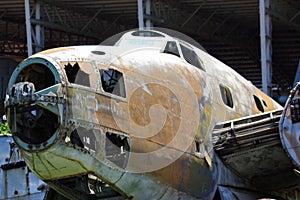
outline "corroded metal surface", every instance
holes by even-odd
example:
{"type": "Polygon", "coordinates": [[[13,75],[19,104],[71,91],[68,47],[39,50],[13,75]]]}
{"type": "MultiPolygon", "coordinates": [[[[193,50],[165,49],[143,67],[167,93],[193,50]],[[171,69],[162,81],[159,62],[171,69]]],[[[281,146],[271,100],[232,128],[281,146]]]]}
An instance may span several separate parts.
{"type": "MultiPolygon", "coordinates": [[[[67,47],[50,50],[31,56],[18,66],[11,78],[6,103],[7,114],[14,139],[19,146],[30,169],[57,191],[68,198],[75,199],[103,198],[108,195],[136,199],[212,199],[220,191],[226,190],[229,197],[236,192],[225,187],[218,190],[218,186],[225,185],[243,190],[250,190],[248,197],[264,197],[263,190],[247,180],[251,173],[239,177],[223,164],[213,150],[212,132],[216,124],[222,122],[282,108],[279,105],[227,66],[203,51],[185,42],[156,31],[132,31],[125,34],[115,46],[95,46],[67,47]]],[[[269,153],[260,152],[259,156],[269,153]]]]}
{"type": "Polygon", "coordinates": [[[253,183],[258,187],[263,187],[264,189],[269,191],[299,184],[300,179],[296,175],[293,170],[293,166],[285,152],[280,141],[279,126],[279,121],[282,115],[282,109],[274,111],[242,118],[221,123],[216,126],[213,133],[215,151],[227,167],[233,170],[237,175],[246,179],[253,183]]]}

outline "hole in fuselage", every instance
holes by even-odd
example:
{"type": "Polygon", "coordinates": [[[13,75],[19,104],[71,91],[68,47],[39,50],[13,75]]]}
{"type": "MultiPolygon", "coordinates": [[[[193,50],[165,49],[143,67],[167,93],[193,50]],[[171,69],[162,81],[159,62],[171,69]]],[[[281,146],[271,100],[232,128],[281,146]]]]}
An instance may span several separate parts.
{"type": "Polygon", "coordinates": [[[68,78],[68,80],[70,83],[74,83],[76,79],[76,77],[80,68],[78,64],[78,63],[73,64],[75,65],[71,65],[69,62],[66,66],[65,64],[65,71],[68,78]]]}
{"type": "MultiPolygon", "coordinates": [[[[32,101],[24,103],[24,102],[17,105],[8,109],[9,115],[10,116],[9,125],[14,135],[20,138],[24,142],[31,145],[45,145],[45,142],[51,138],[56,131],[59,126],[59,120],[57,115],[42,107],[37,105],[32,101]]],[[[15,93],[17,83],[24,83],[21,90],[25,93],[30,93],[35,91],[39,91],[52,86],[56,84],[55,77],[50,68],[46,65],[39,63],[34,63],[28,65],[21,70],[18,75],[11,90],[12,97],[15,93]],[[30,88],[31,83],[35,86],[30,88]]]]}
{"type": "MultiPolygon", "coordinates": [[[[41,107],[33,104],[16,108],[16,131],[14,134],[20,138],[24,142],[28,144],[41,144],[47,141],[55,132],[59,125],[57,116],[53,113],[41,107]]],[[[11,112],[11,117],[15,116],[11,112]]]]}
{"type": "Polygon", "coordinates": [[[49,87],[55,84],[55,78],[53,74],[50,69],[46,66],[41,64],[35,63],[24,68],[19,74],[15,83],[22,82],[30,82],[34,84],[36,91],[38,91],[49,87]]]}
{"type": "Polygon", "coordinates": [[[110,132],[107,132],[106,135],[106,147],[105,145],[106,158],[118,166],[122,168],[125,168],[127,164],[130,149],[129,140],[126,136],[124,136],[110,132]]]}

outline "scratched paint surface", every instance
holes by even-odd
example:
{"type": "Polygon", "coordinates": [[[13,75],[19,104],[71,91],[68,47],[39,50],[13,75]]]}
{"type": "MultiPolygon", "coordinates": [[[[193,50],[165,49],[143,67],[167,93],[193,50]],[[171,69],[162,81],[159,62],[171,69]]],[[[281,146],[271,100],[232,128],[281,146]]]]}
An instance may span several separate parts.
{"type": "MultiPolygon", "coordinates": [[[[111,129],[115,129],[128,135],[132,134],[130,140],[132,147],[131,152],[145,153],[157,150],[162,146],[167,146],[176,133],[177,129],[176,121],[180,121],[178,117],[181,108],[175,95],[169,90],[171,84],[175,84],[176,89],[181,91],[180,86],[178,83],[178,78],[173,78],[174,71],[179,71],[178,73],[184,81],[181,75],[188,74],[189,85],[194,85],[193,89],[196,95],[201,108],[205,110],[205,114],[201,120],[201,125],[197,125],[202,128],[197,134],[197,140],[204,139],[204,143],[207,143],[207,150],[212,154],[212,148],[210,144],[210,138],[209,134],[205,134],[212,128],[211,122],[212,100],[208,98],[204,100],[201,91],[205,90],[206,94],[215,92],[214,88],[207,88],[203,86],[212,87],[203,82],[203,74],[194,68],[191,68],[192,73],[185,68],[181,72],[177,62],[174,68],[171,68],[169,63],[166,66],[166,57],[160,64],[158,60],[154,64],[147,60],[147,51],[141,53],[144,59],[140,61],[136,59],[135,63],[122,58],[111,64],[113,68],[124,69],[125,84],[127,88],[129,98],[129,105],[125,102],[119,104],[117,109],[113,109],[117,106],[103,96],[99,94],[94,102],[92,97],[89,104],[85,101],[91,95],[85,94],[81,95],[84,99],[77,96],[82,93],[77,91],[75,99],[79,99],[81,107],[77,110],[86,115],[85,117],[76,116],[73,118],[84,120],[90,123],[90,119],[96,119],[91,115],[97,113],[98,115],[97,119],[102,119],[95,122],[99,121],[104,128],[108,123],[111,129]],[[157,116],[164,116],[156,113],[161,110],[154,111],[152,119],[149,115],[150,107],[154,105],[161,105],[168,110],[172,115],[161,119],[157,116]],[[147,125],[151,122],[157,126],[148,128],[141,132],[141,126],[147,125]],[[84,110],[89,108],[90,103],[98,105],[92,106],[90,110],[84,110]],[[132,119],[135,123],[126,122],[127,119],[132,119]],[[148,137],[152,135],[151,131],[157,134],[153,137],[148,137]],[[112,118],[113,110],[118,111],[112,118]],[[164,130],[158,131],[162,124],[164,130]],[[162,87],[161,85],[167,85],[167,87],[162,87]],[[117,65],[122,62],[122,66],[117,65]],[[155,68],[156,64],[160,68],[155,68]],[[114,122],[116,119],[118,126],[114,122]],[[196,74],[196,77],[190,76],[196,74]],[[144,84],[148,82],[152,84],[144,84]],[[158,125],[161,122],[165,123],[158,125]]],[[[163,181],[170,183],[168,177],[174,177],[173,172],[166,172],[171,170],[167,168],[153,173],[163,181]]],[[[175,187],[181,189],[184,185],[201,184],[195,182],[188,178],[186,179],[191,181],[184,181],[184,179],[178,178],[173,181],[175,187]]],[[[238,110],[237,114],[224,115],[221,120],[236,118],[243,115],[243,111],[238,110]]],[[[139,167],[141,161],[137,162],[132,155],[128,169],[139,167]],[[137,166],[131,166],[131,163],[137,164],[137,166]]],[[[140,57],[139,54],[131,53],[128,57],[131,59],[140,57]]],[[[222,102],[216,102],[220,109],[226,112],[222,102]]],[[[156,159],[167,159],[164,155],[158,154],[156,159]]],[[[208,184],[212,181],[205,181],[207,188],[214,188],[208,184]]],[[[153,56],[153,52],[149,52],[149,60],[153,56]]],[[[238,92],[238,88],[234,88],[238,84],[234,83],[233,88],[238,92]]],[[[249,111],[249,104],[245,104],[248,106],[245,110],[249,111]]],[[[207,165],[203,160],[201,166],[207,165]]],[[[205,173],[208,177],[212,177],[209,173],[205,173]]],[[[148,163],[143,157],[142,162],[148,163]]],[[[70,107],[77,109],[76,105],[70,107]]],[[[182,163],[189,163],[184,160],[182,163]]],[[[237,106],[238,109],[243,106],[237,106]]],[[[191,121],[191,117],[187,117],[191,121]]],[[[185,96],[180,93],[179,95],[185,96]]]]}

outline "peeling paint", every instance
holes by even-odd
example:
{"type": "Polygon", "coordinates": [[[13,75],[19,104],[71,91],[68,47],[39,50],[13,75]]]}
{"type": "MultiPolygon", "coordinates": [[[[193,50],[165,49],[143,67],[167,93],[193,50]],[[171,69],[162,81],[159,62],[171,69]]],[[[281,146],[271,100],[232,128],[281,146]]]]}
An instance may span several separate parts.
{"type": "MultiPolygon", "coordinates": [[[[226,191],[228,196],[240,193],[219,185],[225,184],[231,187],[246,190],[257,191],[256,196],[261,192],[250,169],[242,170],[247,160],[257,164],[269,159],[276,164],[280,162],[267,156],[271,150],[267,148],[254,153],[249,150],[245,156],[228,158],[218,157],[214,148],[214,133],[216,125],[227,121],[232,122],[238,118],[251,116],[249,120],[260,112],[252,95],[256,95],[262,103],[265,112],[272,112],[282,107],[224,64],[202,51],[193,47],[204,68],[197,68],[189,63],[184,57],[163,53],[164,44],[168,41],[174,41],[179,46],[183,42],[163,34],[161,38],[152,38],[154,47],[149,47],[149,38],[140,38],[129,33],[125,34],[118,46],[94,46],[74,47],[51,50],[35,55],[27,60],[28,64],[23,63],[20,71],[15,71],[10,83],[11,87],[20,81],[22,74],[27,72],[27,67],[36,68],[35,61],[41,58],[47,59],[53,68],[52,73],[56,73],[52,85],[58,84],[60,89],[51,90],[52,93],[39,93],[43,98],[35,99],[22,94],[20,98],[24,101],[14,99],[14,95],[10,93],[6,103],[11,125],[16,131],[20,126],[15,117],[20,115],[16,109],[33,102],[38,105],[47,102],[42,108],[55,114],[58,126],[49,139],[43,144],[28,144],[20,139],[17,132],[14,133],[17,142],[22,150],[31,169],[54,188],[70,198],[75,198],[78,193],[70,194],[66,180],[83,180],[92,181],[89,177],[94,176],[107,185],[114,194],[136,199],[179,199],[183,198],[194,199],[213,199],[218,187],[220,191],[226,191]],[[226,105],[222,99],[220,85],[226,87],[232,96],[232,106],[226,105]],[[107,73],[111,77],[104,80],[103,73],[107,73]],[[135,40],[130,42],[126,41],[127,37],[135,40]],[[119,73],[112,79],[114,71],[119,73]],[[123,89],[124,93],[113,91],[123,89]],[[112,88],[105,88],[107,83],[112,88]],[[49,100],[54,95],[57,99],[49,100]],[[66,188],[60,190],[62,184],[66,188]]],[[[28,78],[24,80],[37,86],[39,82],[28,78]]],[[[46,71],[49,65],[40,63],[40,67],[46,71]]],[[[27,129],[21,126],[20,134],[27,129]]],[[[279,147],[280,156],[285,156],[279,147]]]]}

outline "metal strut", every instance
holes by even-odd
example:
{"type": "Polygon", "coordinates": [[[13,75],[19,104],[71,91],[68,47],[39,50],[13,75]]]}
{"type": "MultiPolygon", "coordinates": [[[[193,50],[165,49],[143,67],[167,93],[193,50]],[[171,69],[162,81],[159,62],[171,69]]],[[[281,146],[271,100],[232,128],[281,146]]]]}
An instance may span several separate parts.
{"type": "Polygon", "coordinates": [[[231,156],[229,155],[234,154],[263,147],[275,145],[280,143],[280,139],[279,135],[278,124],[283,110],[276,110],[269,112],[265,113],[230,121],[224,122],[216,125],[212,135],[214,148],[217,154],[222,157],[231,156]]]}
{"type": "Polygon", "coordinates": [[[212,135],[214,150],[225,166],[226,166],[239,176],[251,182],[256,186],[264,190],[272,190],[282,188],[282,180],[292,180],[287,184],[291,185],[295,184],[295,174],[293,171],[293,166],[282,145],[279,130],[279,122],[283,111],[282,109],[234,120],[218,124],[215,127],[212,135]]]}

